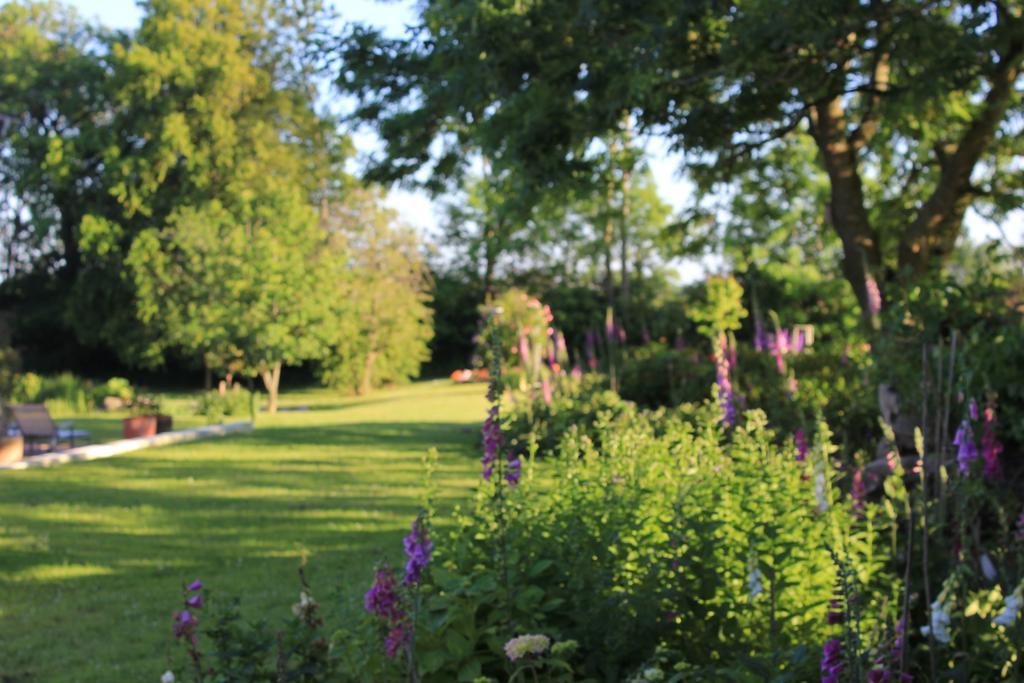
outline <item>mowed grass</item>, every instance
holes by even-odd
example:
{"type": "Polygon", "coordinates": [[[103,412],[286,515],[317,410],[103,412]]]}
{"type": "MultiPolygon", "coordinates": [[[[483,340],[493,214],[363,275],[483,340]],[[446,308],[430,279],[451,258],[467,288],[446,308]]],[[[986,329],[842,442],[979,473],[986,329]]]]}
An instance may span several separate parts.
{"type": "Polygon", "coordinates": [[[248,435],[141,451],[112,459],[36,470],[0,472],[0,682],[157,681],[178,648],[170,633],[170,614],[178,604],[181,584],[200,576],[215,597],[241,596],[246,614],[282,621],[298,596],[297,565],[303,553],[309,554],[308,574],[315,594],[329,611],[360,601],[379,557],[400,561],[401,539],[424,499],[422,455],[432,446],[440,453],[435,479],[441,511],[470,495],[478,477],[478,428],[486,409],[483,386],[455,386],[447,382],[426,382],[350,400],[323,392],[284,395],[283,406],[308,405],[311,410],[258,416],[256,431],[248,435]]]}

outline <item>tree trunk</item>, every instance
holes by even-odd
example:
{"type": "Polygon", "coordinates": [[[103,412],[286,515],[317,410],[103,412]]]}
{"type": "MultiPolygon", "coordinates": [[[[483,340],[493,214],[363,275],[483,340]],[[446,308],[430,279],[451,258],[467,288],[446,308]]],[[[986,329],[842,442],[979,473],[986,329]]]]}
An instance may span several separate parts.
{"type": "Polygon", "coordinates": [[[614,288],[613,261],[614,239],[615,232],[612,209],[613,191],[613,186],[609,178],[606,196],[606,221],[603,239],[603,247],[605,266],[605,272],[604,285],[607,308],[614,308],[614,288]]]}
{"type": "Polygon", "coordinates": [[[869,280],[874,279],[882,264],[878,241],[867,212],[858,166],[857,150],[847,139],[845,117],[840,100],[836,98],[815,104],[810,111],[811,129],[824,163],[830,182],[831,199],[828,218],[841,240],[843,249],[842,272],[853,288],[867,325],[874,327],[877,323],[869,297],[869,280]]]}
{"type": "Polygon", "coordinates": [[[630,288],[630,271],[628,245],[629,237],[629,218],[630,210],[629,195],[631,174],[628,170],[624,170],[622,182],[622,198],[620,234],[620,250],[621,284],[620,298],[621,306],[620,317],[624,317],[629,310],[630,288]]]}
{"type": "Polygon", "coordinates": [[[621,306],[620,317],[624,318],[629,310],[630,290],[630,269],[628,249],[629,236],[630,198],[632,168],[633,160],[630,155],[632,127],[628,114],[624,122],[624,130],[622,140],[623,151],[622,160],[623,158],[621,185],[620,240],[620,253],[621,285],[620,298],[621,306]]]}
{"type": "Polygon", "coordinates": [[[494,292],[494,277],[496,254],[497,249],[494,243],[496,230],[492,227],[488,226],[485,230],[485,266],[483,286],[484,290],[484,303],[488,304],[493,300],[494,292]]]}
{"type": "Polygon", "coordinates": [[[375,351],[370,351],[367,354],[359,387],[357,391],[358,395],[366,395],[372,390],[373,374],[373,369],[377,355],[375,351]]]}
{"type": "Polygon", "coordinates": [[[80,218],[75,211],[65,210],[66,206],[60,206],[61,212],[59,231],[61,241],[63,246],[64,266],[60,271],[67,282],[74,282],[78,272],[81,260],[78,239],[78,229],[80,218]]]}
{"type": "Polygon", "coordinates": [[[267,412],[273,414],[277,412],[278,408],[278,393],[282,367],[282,363],[278,360],[270,369],[261,371],[261,377],[268,394],[268,399],[267,412]]]}

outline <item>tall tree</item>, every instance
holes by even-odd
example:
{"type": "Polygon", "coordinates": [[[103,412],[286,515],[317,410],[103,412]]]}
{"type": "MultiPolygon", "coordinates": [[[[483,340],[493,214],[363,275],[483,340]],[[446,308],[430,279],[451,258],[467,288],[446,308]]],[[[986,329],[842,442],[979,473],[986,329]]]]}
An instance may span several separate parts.
{"type": "Polygon", "coordinates": [[[364,27],[351,28],[339,48],[345,62],[338,86],[361,97],[360,119],[376,124],[387,144],[375,170],[378,175],[404,175],[426,165],[441,175],[456,166],[459,150],[476,143],[497,165],[514,168],[543,184],[576,171],[593,143],[632,113],[642,131],[663,133],[701,169],[704,190],[725,181],[791,136],[808,136],[829,179],[828,221],[842,243],[842,269],[870,323],[874,306],[871,282],[884,281],[900,268],[917,274],[944,262],[960,232],[967,208],[984,205],[997,212],[1021,205],[1024,183],[1014,170],[1024,147],[1019,131],[1021,104],[1019,80],[1024,48],[1024,20],[1020,1],[919,3],[915,0],[873,1],[829,0],[811,5],[780,0],[698,3],[559,0],[480,0],[472,3],[438,0],[422,4],[421,23],[404,39],[391,39],[364,27]]]}
{"type": "Polygon", "coordinates": [[[0,185],[6,207],[2,217],[13,248],[17,242],[34,251],[40,269],[59,272],[67,284],[73,282],[81,264],[79,225],[87,210],[104,216],[117,209],[104,178],[104,158],[112,145],[110,119],[115,107],[108,49],[121,38],[83,21],[75,11],[55,3],[8,3],[0,5],[0,185]]]}
{"type": "Polygon", "coordinates": [[[186,207],[173,213],[164,229],[143,231],[134,242],[126,261],[137,292],[137,312],[141,322],[157,330],[163,344],[204,360],[208,367],[261,377],[269,396],[268,411],[276,413],[282,366],[320,358],[326,353],[328,337],[342,311],[345,264],[336,250],[328,249],[327,235],[320,227],[315,213],[299,191],[279,191],[261,196],[237,216],[217,201],[198,207],[186,207]]]}
{"type": "Polygon", "coordinates": [[[335,316],[328,331],[329,348],[320,363],[323,380],[330,385],[355,390],[362,395],[383,384],[404,382],[419,375],[421,364],[430,358],[428,345],[433,335],[429,273],[415,232],[396,223],[394,212],[383,207],[379,193],[373,190],[353,189],[343,201],[331,207],[323,220],[332,236],[332,247],[346,257],[347,283],[340,296],[347,306],[344,314],[335,316]]]}

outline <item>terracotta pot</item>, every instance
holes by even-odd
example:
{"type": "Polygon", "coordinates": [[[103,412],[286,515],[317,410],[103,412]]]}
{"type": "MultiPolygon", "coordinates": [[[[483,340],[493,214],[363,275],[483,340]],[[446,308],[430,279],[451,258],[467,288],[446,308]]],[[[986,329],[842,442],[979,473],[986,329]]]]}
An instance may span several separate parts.
{"type": "Polygon", "coordinates": [[[151,415],[141,415],[122,419],[123,437],[127,439],[132,438],[154,436],[157,432],[157,416],[151,415]]]}
{"type": "Polygon", "coordinates": [[[157,424],[156,433],[162,433],[171,431],[173,426],[173,419],[171,415],[160,414],[156,416],[157,424]]]}
{"type": "Polygon", "coordinates": [[[24,453],[24,441],[22,436],[0,436],[0,465],[7,464],[11,464],[22,460],[24,453]]]}

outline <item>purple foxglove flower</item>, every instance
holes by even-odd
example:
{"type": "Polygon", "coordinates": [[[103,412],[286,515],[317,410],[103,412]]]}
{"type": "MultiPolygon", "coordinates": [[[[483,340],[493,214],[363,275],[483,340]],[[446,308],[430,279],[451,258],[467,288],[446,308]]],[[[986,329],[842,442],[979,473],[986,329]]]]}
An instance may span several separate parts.
{"type": "Polygon", "coordinates": [[[806,343],[806,333],[801,329],[795,333],[793,341],[793,353],[800,354],[804,350],[806,343]]]}
{"type": "Polygon", "coordinates": [[[969,416],[972,421],[977,421],[979,418],[979,411],[977,403],[974,398],[971,398],[969,402],[968,407],[969,416]]]}
{"type": "Polygon", "coordinates": [[[755,326],[754,343],[755,351],[761,352],[767,349],[769,345],[769,340],[759,316],[755,320],[755,326]]]}
{"type": "Polygon", "coordinates": [[[375,570],[374,582],[364,597],[364,607],[366,611],[373,615],[387,619],[390,623],[396,623],[406,618],[396,590],[397,584],[394,571],[386,564],[382,564],[375,570]]]}
{"type": "Polygon", "coordinates": [[[521,461],[517,458],[510,458],[507,463],[505,473],[505,478],[508,484],[515,487],[519,482],[521,477],[521,461]]]}
{"type": "Polygon", "coordinates": [[[548,405],[551,405],[553,400],[552,387],[550,382],[547,376],[542,377],[542,393],[544,402],[548,405]]]}
{"type": "Polygon", "coordinates": [[[481,430],[483,438],[484,454],[480,461],[483,467],[483,476],[485,480],[489,480],[500,449],[502,441],[499,408],[498,403],[492,403],[487,416],[481,430]]]}
{"type": "Polygon", "coordinates": [[[405,570],[404,584],[408,586],[415,585],[421,581],[423,572],[429,564],[432,555],[433,545],[429,538],[427,527],[424,523],[421,515],[413,520],[410,534],[403,539],[403,545],[405,553],[408,558],[405,570]]]}
{"type": "Polygon", "coordinates": [[[186,600],[186,606],[193,608],[201,608],[203,605],[203,600],[202,595],[197,594],[190,597],[186,600]]]}
{"type": "Polygon", "coordinates": [[[831,599],[829,606],[829,610],[827,614],[827,624],[833,625],[844,624],[846,616],[841,601],[837,599],[831,599]]]}
{"type": "Polygon", "coordinates": [[[999,457],[1003,450],[1003,446],[995,436],[995,410],[989,406],[984,409],[981,443],[981,454],[984,460],[984,473],[987,479],[1002,478],[1002,468],[999,457]]]}
{"type": "Polygon", "coordinates": [[[404,621],[394,626],[389,632],[385,639],[385,652],[389,658],[394,658],[411,643],[411,629],[404,621]]]}
{"type": "Polygon", "coordinates": [[[968,474],[971,462],[975,460],[978,456],[978,451],[969,421],[964,420],[959,427],[954,437],[953,444],[958,446],[957,458],[959,466],[959,470],[961,474],[968,474]]]}
{"type": "Polygon", "coordinates": [[[809,450],[809,446],[803,429],[797,429],[794,433],[794,441],[797,452],[796,459],[799,463],[805,461],[809,450]]]}
{"type": "Polygon", "coordinates": [[[719,403],[723,410],[723,423],[730,427],[735,426],[736,414],[733,390],[729,375],[729,362],[724,356],[724,354],[720,354],[716,359],[716,382],[718,389],[718,393],[719,403]]]}
{"type": "Polygon", "coordinates": [[[823,646],[823,653],[820,667],[822,683],[839,683],[844,667],[842,648],[842,641],[838,638],[834,638],[825,642],[823,646]]]}
{"type": "Polygon", "coordinates": [[[202,589],[203,585],[200,579],[197,579],[187,586],[187,591],[197,591],[202,589]]]}

